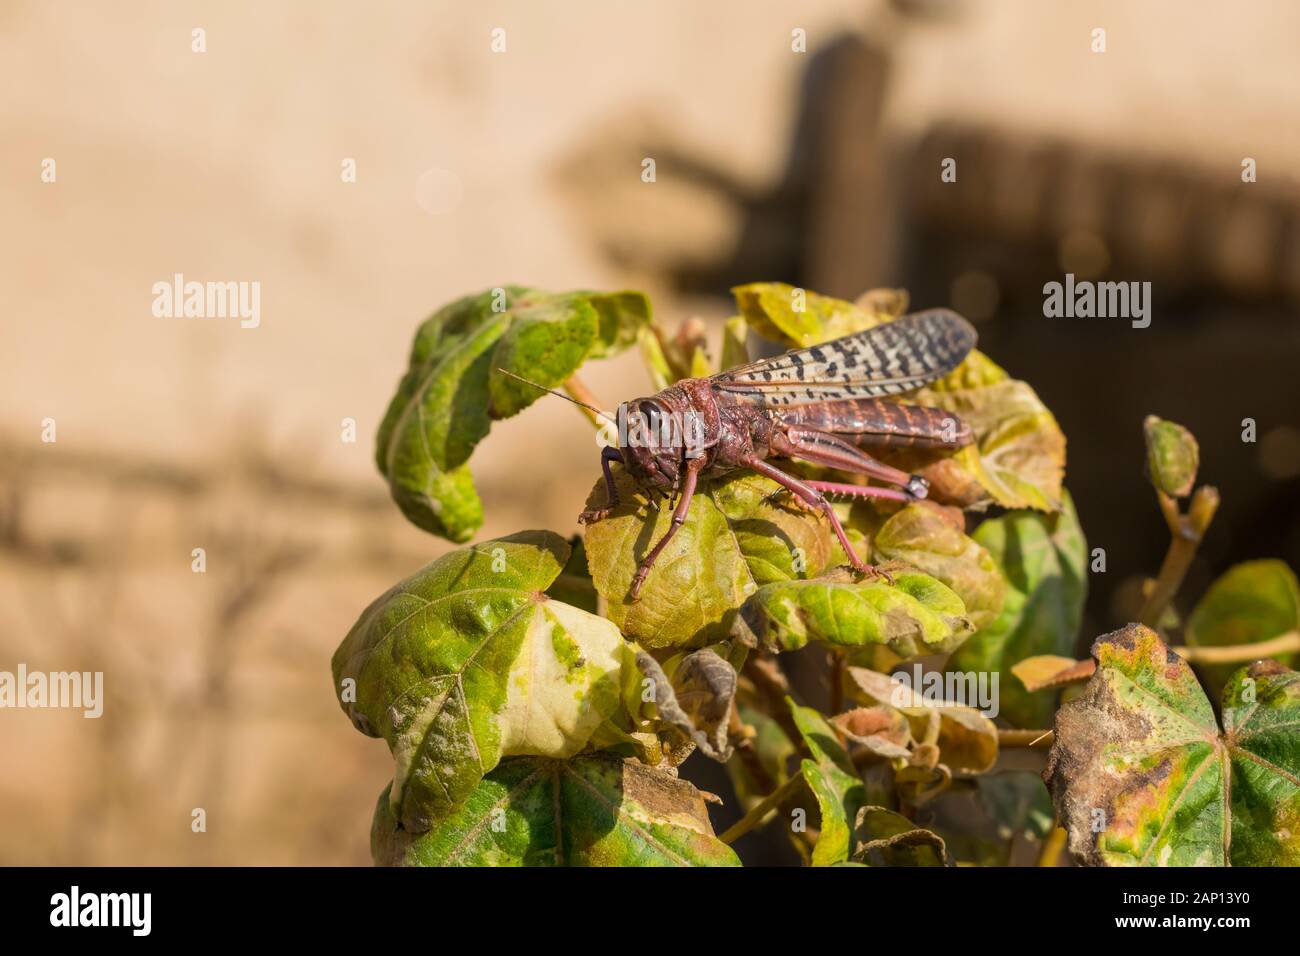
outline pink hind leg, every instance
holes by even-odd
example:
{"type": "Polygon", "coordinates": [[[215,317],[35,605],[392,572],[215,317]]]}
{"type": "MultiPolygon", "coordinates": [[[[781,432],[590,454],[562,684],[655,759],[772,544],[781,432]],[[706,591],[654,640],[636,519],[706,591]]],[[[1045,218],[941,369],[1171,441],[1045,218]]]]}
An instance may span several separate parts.
{"type": "Polygon", "coordinates": [[[805,480],[805,485],[824,493],[871,498],[879,498],[904,502],[917,500],[902,489],[810,480],[805,480]]]}

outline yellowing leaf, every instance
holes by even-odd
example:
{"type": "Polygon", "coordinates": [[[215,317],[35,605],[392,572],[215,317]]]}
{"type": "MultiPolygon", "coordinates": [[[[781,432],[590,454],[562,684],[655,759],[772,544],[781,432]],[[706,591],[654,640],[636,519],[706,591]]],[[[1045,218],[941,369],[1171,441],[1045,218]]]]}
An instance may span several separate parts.
{"type": "MultiPolygon", "coordinates": [[[[980,507],[992,502],[1006,508],[1025,508],[1053,512],[1060,509],[1065,460],[1065,438],[1055,419],[1030,386],[1021,381],[1010,379],[1006,372],[978,351],[972,351],[965,361],[946,378],[914,393],[907,401],[951,411],[972,428],[976,442],[949,458],[945,467],[966,473],[984,490],[984,497],[959,503],[966,507],[980,507]]],[[[944,479],[951,484],[956,480],[951,474],[944,479]]]]}
{"type": "Polygon", "coordinates": [[[734,852],[714,836],[703,799],[692,784],[662,771],[606,754],[592,754],[565,761],[532,757],[506,759],[478,784],[461,806],[427,832],[414,834],[404,829],[389,808],[394,804],[388,793],[381,795],[375,813],[371,837],[372,854],[376,864],[410,866],[738,866],[734,852]]]}
{"type": "MultiPolygon", "coordinates": [[[[817,574],[839,556],[827,520],[793,504],[788,496],[774,497],[780,486],[751,472],[738,471],[712,481],[702,481],[690,505],[686,521],[653,567],[636,602],[627,598],[639,562],[671,527],[670,508],[653,511],[628,474],[616,466],[615,472],[621,505],[606,518],[586,526],[586,546],[596,590],[607,600],[609,617],[628,638],[647,648],[698,646],[727,639],[737,608],[762,584],[817,574]]],[[[587,507],[606,504],[604,481],[594,487],[587,507]]]]}
{"type": "Polygon", "coordinates": [[[885,521],[872,540],[872,547],[879,561],[900,561],[927,573],[952,589],[962,600],[972,629],[977,631],[993,621],[1001,611],[1005,588],[1004,581],[995,562],[986,550],[951,524],[945,517],[939,507],[930,502],[917,502],[901,509],[885,521]]]}
{"type": "Polygon", "coordinates": [[[582,751],[602,724],[621,710],[620,688],[624,668],[633,667],[630,648],[611,622],[547,597],[543,592],[556,578],[570,553],[566,541],[550,532],[526,532],[447,554],[391,589],[367,608],[333,656],[334,683],[343,708],[360,730],[388,741],[397,766],[391,794],[396,814],[408,830],[421,831],[464,800],[502,757],[516,755],[567,757],[582,751]]]}
{"type": "Polygon", "coordinates": [[[970,631],[962,601],[951,589],[928,575],[905,570],[892,573],[894,584],[878,579],[856,582],[841,574],[812,580],[775,582],[759,589],[745,604],[736,625],[738,634],[771,650],[793,651],[813,640],[848,648],[884,645],[903,658],[947,651],[961,643],[970,631]]]}

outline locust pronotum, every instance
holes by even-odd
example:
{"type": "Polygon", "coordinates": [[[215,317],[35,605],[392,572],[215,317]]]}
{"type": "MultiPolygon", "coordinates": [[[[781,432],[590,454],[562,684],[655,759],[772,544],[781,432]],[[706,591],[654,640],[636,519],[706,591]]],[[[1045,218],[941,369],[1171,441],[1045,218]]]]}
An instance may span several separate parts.
{"type": "Polygon", "coordinates": [[[861,573],[877,573],[855,553],[826,495],[830,493],[911,501],[927,497],[927,481],[873,459],[860,446],[958,448],[971,442],[971,429],[947,411],[881,400],[916,389],[952,371],[976,343],[976,332],[966,320],[951,310],[935,309],[912,314],[839,339],[728,370],[708,378],[684,379],[654,395],[620,404],[616,420],[592,406],[585,406],[618,426],[619,444],[603,447],[601,460],[607,494],[606,506],[582,512],[583,524],[605,518],[619,502],[610,464],[618,461],[645,491],[678,496],[669,529],[640,562],[628,595],[635,602],[652,567],[685,520],[698,480],[745,467],[773,479],[807,505],[824,513],[853,567],[861,573]],[[796,459],[882,481],[896,487],[848,484],[796,478],[772,464],[770,458],[796,459]]]}

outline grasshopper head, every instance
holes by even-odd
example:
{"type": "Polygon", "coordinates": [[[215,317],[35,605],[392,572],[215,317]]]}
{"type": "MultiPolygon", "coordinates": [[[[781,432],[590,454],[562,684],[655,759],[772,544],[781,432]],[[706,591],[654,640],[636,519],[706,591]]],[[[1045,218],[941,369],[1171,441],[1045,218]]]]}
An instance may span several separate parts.
{"type": "Polygon", "coordinates": [[[675,488],[679,479],[685,449],[679,417],[672,413],[654,398],[643,398],[619,405],[618,414],[619,446],[625,466],[635,480],[645,488],[669,491],[675,488]]]}

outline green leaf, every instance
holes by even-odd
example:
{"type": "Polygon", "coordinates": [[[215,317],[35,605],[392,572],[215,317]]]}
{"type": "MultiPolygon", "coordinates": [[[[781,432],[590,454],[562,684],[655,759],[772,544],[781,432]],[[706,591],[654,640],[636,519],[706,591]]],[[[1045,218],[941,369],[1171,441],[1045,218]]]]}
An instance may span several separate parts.
{"type": "Polygon", "coordinates": [[[1065,437],[1055,419],[1028,384],[1014,379],[979,351],[974,349],[960,366],[945,378],[907,397],[908,402],[951,411],[972,428],[976,442],[940,462],[933,471],[923,468],[921,473],[932,480],[934,497],[970,508],[984,508],[989,502],[1011,509],[1029,508],[1052,513],[1060,509],[1065,460],[1065,437]]]}
{"type": "Polygon", "coordinates": [[[815,866],[827,866],[848,859],[851,848],[852,824],[864,799],[864,788],[847,754],[839,743],[832,728],[816,710],[798,705],[788,699],[795,724],[813,758],[801,760],[800,772],[818,804],[820,819],[819,831],[810,862],[815,866]]]}
{"type": "Polygon", "coordinates": [[[568,541],[571,551],[568,559],[560,574],[546,590],[546,594],[550,597],[594,614],[598,613],[597,596],[588,565],[584,544],[580,536],[574,535],[568,541]]]}
{"type": "Polygon", "coordinates": [[[588,358],[605,357],[629,345],[649,320],[649,304],[640,293],[549,293],[517,286],[506,286],[455,301],[436,312],[418,329],[406,372],[377,432],[376,463],[389,482],[391,495],[408,519],[423,529],[458,542],[467,541],[482,524],[482,509],[467,463],[474,448],[488,434],[492,421],[517,414],[545,393],[499,372],[500,368],[553,388],[565,382],[588,358]]]}
{"type": "Polygon", "coordinates": [[[732,289],[739,311],[756,333],[794,348],[809,346],[854,333],[878,324],[881,318],[850,302],[821,295],[778,282],[761,282],[739,286],[732,289]]]}
{"type": "Polygon", "coordinates": [[[416,866],[739,866],[735,853],[715,838],[701,794],[689,783],[667,773],[607,754],[594,754],[565,761],[532,757],[507,759],[481,781],[461,807],[425,833],[413,834],[403,829],[391,810],[392,802],[387,792],[378,799],[371,836],[372,855],[377,864],[416,866]]]}
{"type": "Polygon", "coordinates": [[[802,581],[784,581],[762,586],[745,604],[735,627],[742,639],[752,639],[769,650],[794,651],[814,640],[841,647],[886,646],[901,657],[947,652],[958,645],[970,633],[963,603],[956,593],[929,575],[904,570],[893,574],[894,585],[880,579],[854,582],[845,575],[802,581]]]}
{"type": "MultiPolygon", "coordinates": [[[[750,472],[736,471],[717,480],[701,481],[688,510],[687,519],[653,567],[636,602],[628,601],[628,593],[639,562],[670,528],[672,512],[664,506],[655,512],[625,470],[614,466],[620,504],[608,517],[586,526],[585,539],[596,589],[607,601],[609,616],[627,637],[650,649],[678,646],[699,646],[727,639],[737,608],[762,584],[818,573],[840,556],[826,519],[793,504],[787,496],[772,498],[781,486],[750,472]]],[[[588,498],[588,507],[603,506],[607,500],[603,481],[599,481],[588,498]]]]}
{"type": "Polygon", "coordinates": [[[596,310],[600,319],[598,338],[588,358],[604,358],[611,357],[636,344],[642,330],[650,327],[652,319],[650,300],[644,293],[632,291],[611,292],[580,292],[596,310]]]}
{"type": "Polygon", "coordinates": [[[545,596],[570,554],[566,541],[551,532],[525,532],[447,554],[391,589],[367,608],[333,656],[333,673],[341,704],[359,730],[387,740],[395,758],[394,811],[408,830],[420,831],[465,799],[502,757],[516,755],[567,757],[581,751],[604,722],[621,709],[620,684],[624,667],[632,667],[631,650],[611,622],[545,596]]]}
{"type": "Polygon", "coordinates": [[[750,363],[748,347],[748,324],[742,316],[737,316],[727,320],[724,326],[721,357],[718,371],[724,371],[750,363]]]}
{"type": "Polygon", "coordinates": [[[1081,697],[1064,704],[1057,716],[1055,740],[1044,775],[1076,856],[1087,864],[1169,866],[1300,866],[1300,682],[1300,675],[1273,661],[1257,662],[1237,672],[1223,696],[1223,731],[1218,730],[1213,709],[1188,665],[1149,629],[1139,624],[1100,637],[1091,648],[1099,667],[1081,697]]]}
{"type": "Polygon", "coordinates": [[[919,827],[906,817],[894,811],[878,806],[861,807],[856,817],[853,861],[876,867],[916,866],[921,867],[942,867],[948,865],[948,857],[943,839],[933,832],[919,827]]]}
{"type": "Polygon", "coordinates": [[[1011,671],[1021,659],[1043,655],[1069,656],[1073,652],[1086,594],[1087,547],[1070,497],[1064,494],[1061,513],[1048,516],[1020,510],[982,523],[973,538],[989,552],[1008,584],[1000,616],[968,640],[947,663],[950,671],[999,673],[1000,715],[1016,727],[1044,727],[1055,708],[1055,693],[1030,694],[1011,671]]]}
{"type": "Polygon", "coordinates": [[[979,630],[996,619],[1002,607],[1006,585],[997,565],[987,551],[950,522],[940,507],[930,502],[917,502],[901,509],[888,519],[874,536],[872,546],[879,562],[900,561],[932,576],[952,589],[962,600],[972,629],[979,630]]]}
{"type": "MultiPolygon", "coordinates": [[[[1247,562],[1233,566],[1213,583],[1198,603],[1188,620],[1185,636],[1186,643],[1193,647],[1228,646],[1257,643],[1300,629],[1300,586],[1295,575],[1284,561],[1267,559],[1247,562]]],[[[1199,665],[1198,669],[1213,692],[1221,691],[1237,665],[1199,665]]],[[[1296,664],[1297,654],[1280,654],[1273,658],[1289,666],[1296,664]]]]}
{"type": "Polygon", "coordinates": [[[1144,420],[1144,433],[1147,456],[1147,472],[1152,483],[1158,490],[1175,497],[1184,497],[1191,493],[1197,474],[1199,458],[1198,444],[1190,431],[1183,426],[1151,415],[1144,420]]]}

